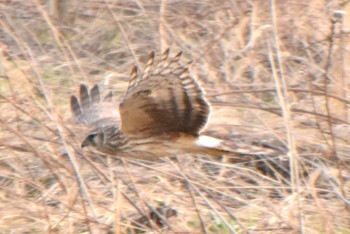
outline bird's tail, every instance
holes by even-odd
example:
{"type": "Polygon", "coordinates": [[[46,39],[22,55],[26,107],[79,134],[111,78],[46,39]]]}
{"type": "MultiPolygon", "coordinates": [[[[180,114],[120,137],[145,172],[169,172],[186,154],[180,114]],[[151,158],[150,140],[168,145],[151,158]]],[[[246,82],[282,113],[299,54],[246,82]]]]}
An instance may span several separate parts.
{"type": "Polygon", "coordinates": [[[214,147],[196,146],[194,147],[190,147],[192,148],[188,151],[191,153],[206,155],[215,156],[220,156],[227,155],[231,153],[230,151],[214,147]]]}
{"type": "Polygon", "coordinates": [[[247,152],[235,151],[231,149],[224,149],[221,144],[221,140],[211,137],[203,135],[199,137],[195,143],[196,147],[192,148],[191,152],[200,154],[204,154],[212,156],[230,156],[230,160],[232,160],[235,162],[245,162],[250,159],[254,158],[257,156],[255,154],[251,154],[247,152]]]}
{"type": "Polygon", "coordinates": [[[237,163],[246,162],[253,158],[256,158],[256,155],[251,153],[247,152],[236,151],[232,149],[227,149],[222,146],[220,139],[215,138],[203,135],[199,136],[198,138],[193,136],[188,137],[188,134],[187,136],[179,139],[172,147],[180,149],[184,152],[203,155],[207,155],[216,157],[225,156],[229,156],[231,161],[237,163]]]}

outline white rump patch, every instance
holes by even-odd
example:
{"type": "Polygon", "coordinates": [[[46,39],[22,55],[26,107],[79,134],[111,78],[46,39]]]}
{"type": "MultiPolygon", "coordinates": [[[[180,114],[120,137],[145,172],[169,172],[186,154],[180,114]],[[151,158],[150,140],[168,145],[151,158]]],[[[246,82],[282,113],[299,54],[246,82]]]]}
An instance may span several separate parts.
{"type": "Polygon", "coordinates": [[[221,142],[222,141],[216,138],[211,137],[203,135],[204,136],[200,136],[196,141],[196,145],[206,147],[211,147],[211,148],[219,146],[221,142]]]}

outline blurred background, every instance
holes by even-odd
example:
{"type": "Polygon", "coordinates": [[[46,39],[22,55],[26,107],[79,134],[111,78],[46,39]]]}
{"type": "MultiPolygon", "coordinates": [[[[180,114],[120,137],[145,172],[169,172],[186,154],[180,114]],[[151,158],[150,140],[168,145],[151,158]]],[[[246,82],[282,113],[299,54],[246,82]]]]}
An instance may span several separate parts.
{"type": "Polygon", "coordinates": [[[181,1],[177,0],[100,0],[72,1],[64,0],[1,0],[0,5],[0,233],[350,233],[350,126],[349,94],[350,72],[350,1],[334,1],[312,0],[308,1],[210,0],[181,1]],[[255,153],[256,159],[236,164],[228,157],[217,160],[201,155],[178,155],[173,159],[161,159],[156,161],[128,160],[103,155],[88,149],[80,150],[80,144],[87,130],[75,123],[70,112],[69,99],[71,95],[76,95],[80,84],[100,85],[104,93],[112,90],[116,97],[116,107],[127,87],[128,77],[133,66],[144,68],[149,53],[154,50],[158,55],[167,48],[171,48],[171,55],[183,51],[182,63],[192,62],[191,71],[200,81],[212,106],[212,114],[204,133],[222,139],[225,146],[240,152],[255,153]]]}

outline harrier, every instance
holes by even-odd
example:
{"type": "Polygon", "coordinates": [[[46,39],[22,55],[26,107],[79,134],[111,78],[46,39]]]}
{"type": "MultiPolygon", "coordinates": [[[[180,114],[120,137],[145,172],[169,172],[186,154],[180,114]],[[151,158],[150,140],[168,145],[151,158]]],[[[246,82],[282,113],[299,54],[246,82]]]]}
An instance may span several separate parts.
{"type": "Polygon", "coordinates": [[[99,86],[95,85],[90,91],[86,85],[80,85],[79,97],[72,96],[70,104],[73,115],[77,122],[91,126],[91,130],[82,143],[82,147],[90,146],[94,147],[99,151],[111,155],[133,158],[154,159],[165,156],[172,156],[178,153],[191,153],[211,155],[222,155],[228,152],[222,149],[216,148],[217,141],[206,141],[209,137],[199,135],[201,131],[207,123],[210,110],[210,106],[204,95],[202,87],[190,73],[188,67],[179,63],[181,52],[173,57],[169,56],[169,48],[161,56],[158,62],[155,62],[155,55],[153,51],[149,56],[147,64],[143,72],[139,73],[136,65],[132,70],[128,87],[124,98],[119,106],[113,102],[111,93],[101,100],[99,86]]]}

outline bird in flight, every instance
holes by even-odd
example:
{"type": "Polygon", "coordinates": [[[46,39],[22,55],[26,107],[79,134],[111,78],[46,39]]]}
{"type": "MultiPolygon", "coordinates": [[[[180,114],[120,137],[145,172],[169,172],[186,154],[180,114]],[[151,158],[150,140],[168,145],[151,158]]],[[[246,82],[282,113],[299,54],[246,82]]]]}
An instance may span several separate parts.
{"type": "Polygon", "coordinates": [[[151,160],[180,153],[190,153],[220,156],[229,151],[217,148],[218,140],[200,134],[207,123],[210,111],[210,106],[204,95],[203,89],[196,79],[191,75],[188,66],[180,64],[181,52],[173,57],[169,56],[169,48],[161,56],[159,61],[155,61],[154,51],[150,54],[144,72],[138,72],[136,65],[132,70],[128,87],[124,98],[119,105],[113,102],[111,93],[102,99],[98,85],[93,86],[90,91],[86,85],[81,85],[78,97],[73,95],[70,101],[71,109],[74,117],[77,122],[88,125],[92,128],[82,143],[82,147],[90,146],[103,153],[116,156],[151,160]]]}

